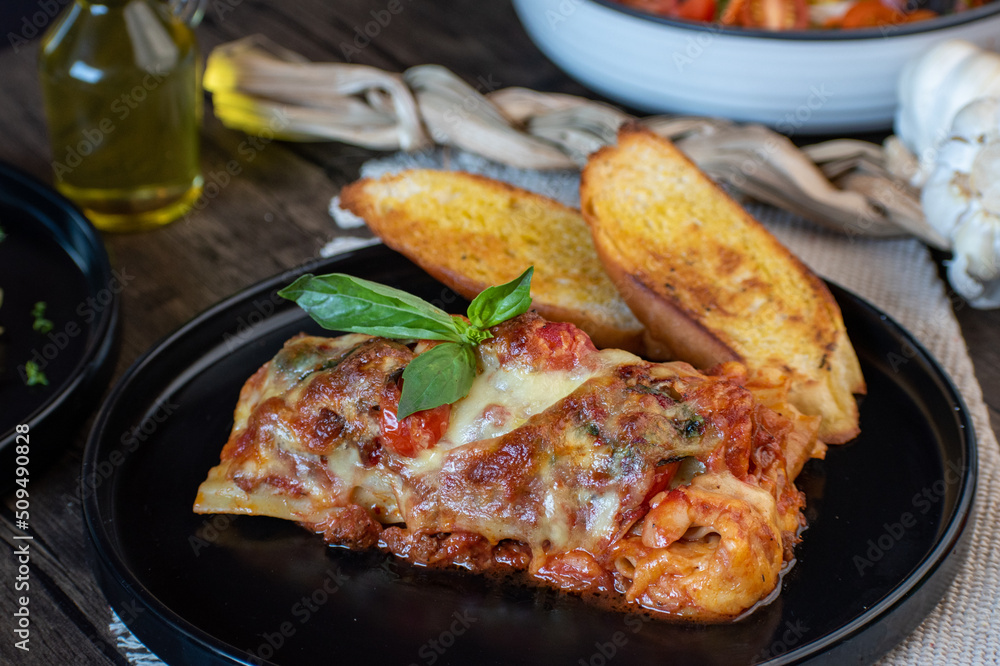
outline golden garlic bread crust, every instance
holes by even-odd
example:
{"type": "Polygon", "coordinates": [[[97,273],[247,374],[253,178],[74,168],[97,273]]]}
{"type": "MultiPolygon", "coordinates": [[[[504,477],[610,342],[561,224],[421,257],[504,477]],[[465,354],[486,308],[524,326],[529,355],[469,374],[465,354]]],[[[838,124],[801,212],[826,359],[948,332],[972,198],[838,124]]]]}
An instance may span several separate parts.
{"type": "Polygon", "coordinates": [[[615,285],[651,336],[676,356],[704,369],[722,361],[740,360],[755,373],[776,368],[790,377],[789,401],[805,415],[821,415],[820,439],[827,443],[842,443],[858,435],[858,409],[852,393],[863,393],[866,387],[837,304],[826,285],[667,140],[632,125],[620,131],[617,146],[605,148],[592,155],[582,174],[581,192],[582,212],[591,228],[596,249],[615,285]]]}
{"type": "Polygon", "coordinates": [[[362,218],[388,246],[408,257],[437,279],[470,300],[490,285],[504,283],[516,277],[530,265],[535,267],[532,283],[533,308],[549,319],[573,323],[589,334],[597,346],[619,348],[638,353],[642,350],[642,327],[616,290],[597,257],[587,225],[577,211],[545,197],[477,175],[452,171],[412,170],[375,179],[363,179],[342,189],[341,205],[362,218]]]}

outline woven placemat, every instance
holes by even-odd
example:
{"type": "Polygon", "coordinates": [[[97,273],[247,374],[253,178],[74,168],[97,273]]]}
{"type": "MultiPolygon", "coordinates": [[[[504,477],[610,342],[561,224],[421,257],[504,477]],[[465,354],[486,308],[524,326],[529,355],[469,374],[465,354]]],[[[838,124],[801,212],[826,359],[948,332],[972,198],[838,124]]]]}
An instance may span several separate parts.
{"type": "MultiPolygon", "coordinates": [[[[925,246],[914,240],[869,240],[841,236],[820,230],[789,213],[765,206],[750,206],[751,212],[816,273],[849,289],[884,311],[912,333],[940,363],[965,399],[978,437],[980,465],[975,510],[978,515],[967,561],[937,607],[907,639],[881,659],[881,664],[985,664],[1000,661],[1000,547],[1000,524],[997,507],[1000,502],[1000,454],[968,352],[951,307],[962,302],[947,291],[925,246]]],[[[578,206],[578,172],[535,172],[506,167],[467,153],[439,149],[415,154],[402,153],[364,164],[361,175],[370,177],[414,167],[459,169],[487,175],[578,206]]],[[[323,253],[328,256],[372,243],[362,222],[337,206],[336,198],[329,209],[339,228],[323,253]]],[[[114,615],[111,627],[120,651],[134,664],[146,666],[160,663],[114,615]]]]}
{"type": "Polygon", "coordinates": [[[979,464],[978,485],[973,509],[977,516],[968,558],[938,606],[908,638],[883,658],[883,664],[988,664],[1000,661],[1000,611],[996,605],[1000,596],[1000,526],[997,507],[1000,502],[1000,453],[966,345],[951,307],[965,304],[946,289],[926,248],[915,240],[871,241],[852,240],[817,231],[783,211],[754,209],[755,213],[781,241],[817,273],[853,291],[888,314],[914,335],[941,364],[960,392],[968,408],[978,440],[979,464]]]}

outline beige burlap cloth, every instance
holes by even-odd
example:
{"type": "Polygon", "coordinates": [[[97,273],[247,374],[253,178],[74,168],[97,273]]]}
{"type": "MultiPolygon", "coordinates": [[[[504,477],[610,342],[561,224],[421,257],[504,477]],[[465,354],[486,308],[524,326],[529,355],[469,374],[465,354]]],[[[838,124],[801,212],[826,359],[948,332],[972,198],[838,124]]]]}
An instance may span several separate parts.
{"type": "MultiPolygon", "coordinates": [[[[961,331],[952,311],[952,300],[926,248],[915,240],[873,240],[852,239],[822,231],[785,212],[767,207],[752,207],[752,212],[790,249],[819,274],[847,288],[886,312],[914,335],[940,363],[960,391],[968,407],[978,438],[980,466],[975,510],[978,515],[967,561],[937,607],[911,635],[882,659],[882,664],[979,664],[1000,662],[1000,523],[997,506],[1000,502],[1000,454],[961,331]]],[[[569,172],[530,172],[504,167],[469,154],[440,151],[414,154],[401,154],[364,164],[361,175],[372,177],[410,167],[454,168],[482,173],[578,206],[578,174],[569,172]]],[[[362,222],[339,208],[335,199],[330,211],[340,229],[324,253],[330,255],[372,243],[362,222]]],[[[133,663],[158,663],[119,621],[112,625],[121,649],[133,663]]]]}
{"type": "Polygon", "coordinates": [[[840,284],[871,302],[909,330],[941,364],[965,399],[978,438],[979,474],[974,510],[977,516],[967,561],[937,607],[907,639],[883,658],[883,664],[979,664],[1000,662],[1000,524],[997,507],[1000,502],[1000,453],[967,349],[951,305],[964,305],[937,276],[936,267],[925,247],[915,240],[878,241],[850,239],[817,231],[784,212],[756,207],[753,211],[779,239],[817,273],[840,284]]]}

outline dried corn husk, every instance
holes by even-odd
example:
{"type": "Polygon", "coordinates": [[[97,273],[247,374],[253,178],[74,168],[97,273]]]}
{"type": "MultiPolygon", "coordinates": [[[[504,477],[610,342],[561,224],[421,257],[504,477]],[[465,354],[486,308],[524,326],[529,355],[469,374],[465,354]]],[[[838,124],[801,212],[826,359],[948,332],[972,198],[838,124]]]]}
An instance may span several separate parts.
{"type": "Polygon", "coordinates": [[[209,55],[204,80],[204,87],[213,93],[214,112],[225,125],[256,134],[266,127],[279,138],[300,141],[335,140],[375,149],[390,150],[413,150],[429,146],[431,142],[424,130],[413,95],[400,76],[367,66],[333,63],[310,63],[295,53],[274,44],[259,35],[220,45],[209,55]]]}
{"type": "Polygon", "coordinates": [[[456,146],[520,168],[533,169],[569,168],[574,164],[555,146],[543,140],[520,131],[504,113],[488,99],[448,70],[435,64],[410,68],[402,76],[413,91],[425,125],[436,143],[456,146]]]}
{"type": "MultiPolygon", "coordinates": [[[[361,65],[306,62],[302,57],[255,36],[217,47],[209,57],[204,86],[212,92],[216,113],[225,125],[252,133],[268,128],[280,138],[305,141],[334,140],[382,150],[414,150],[436,143],[477,153],[499,162],[526,169],[567,169],[580,167],[594,150],[614,142],[618,127],[635,118],[613,106],[570,95],[543,93],[515,87],[482,93],[442,66],[415,66],[400,75],[361,65]]],[[[799,149],[783,136],[761,125],[740,125],[719,119],[655,116],[642,119],[644,126],[673,140],[701,168],[739,194],[790,210],[824,227],[847,234],[878,237],[912,235],[936,247],[947,247],[947,241],[925,222],[917,193],[904,176],[885,167],[884,148],[875,144],[856,141],[834,141],[799,149]]]]}

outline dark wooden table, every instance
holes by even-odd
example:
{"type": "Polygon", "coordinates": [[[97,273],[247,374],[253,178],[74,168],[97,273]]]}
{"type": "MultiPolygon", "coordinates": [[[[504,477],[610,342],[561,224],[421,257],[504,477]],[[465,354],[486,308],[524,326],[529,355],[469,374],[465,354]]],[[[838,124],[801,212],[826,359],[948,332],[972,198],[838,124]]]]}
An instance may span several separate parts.
{"type": "MultiPolygon", "coordinates": [[[[183,221],[153,232],[105,237],[113,267],[135,276],[122,293],[123,343],[116,378],[152,344],[212,304],[257,281],[312,259],[336,231],[326,211],[328,202],[374,152],[337,144],[287,144],[270,143],[204,208],[183,221]]],[[[6,547],[2,555],[3,587],[0,597],[0,664],[126,664],[108,633],[109,610],[87,563],[82,510],[75,497],[87,424],[54,467],[32,477],[32,527],[35,534],[31,597],[32,637],[30,654],[14,649],[10,628],[14,602],[13,580],[13,496],[4,499],[0,529],[6,547]]],[[[541,90],[588,94],[548,62],[528,39],[507,2],[403,0],[404,9],[355,57],[356,61],[397,72],[421,63],[441,63],[472,82],[484,76],[501,86],[520,85],[541,90]]],[[[341,44],[350,44],[357,28],[372,20],[371,12],[385,9],[385,0],[301,0],[290,4],[263,0],[213,0],[198,32],[204,54],[217,44],[258,32],[314,60],[341,60],[341,44]]],[[[0,158],[48,181],[50,157],[36,74],[37,38],[24,48],[0,50],[0,158]]],[[[955,308],[990,409],[994,429],[1000,422],[1000,311],[985,312],[966,307],[955,308]]],[[[205,176],[223,172],[227,161],[240,158],[236,148],[245,137],[221,126],[207,107],[202,159],[205,176]]]]}

